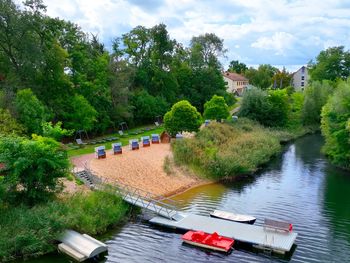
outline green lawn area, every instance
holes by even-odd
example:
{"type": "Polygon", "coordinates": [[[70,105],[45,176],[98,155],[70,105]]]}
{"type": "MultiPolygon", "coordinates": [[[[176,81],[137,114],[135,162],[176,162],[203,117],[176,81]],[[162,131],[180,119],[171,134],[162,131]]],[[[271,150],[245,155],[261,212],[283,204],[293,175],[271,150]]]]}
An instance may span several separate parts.
{"type": "MultiPolygon", "coordinates": [[[[150,130],[145,130],[145,127],[140,127],[128,130],[127,134],[121,136],[117,133],[113,134],[110,134],[87,141],[86,142],[96,141],[97,140],[101,140],[105,138],[116,137],[118,137],[118,139],[112,141],[94,144],[88,144],[81,147],[77,149],[68,149],[68,156],[70,157],[77,156],[90,153],[94,153],[94,149],[95,147],[104,145],[105,146],[107,150],[111,148],[111,144],[117,142],[121,142],[123,146],[125,146],[129,144],[129,140],[132,139],[139,139],[143,136],[149,136],[152,134],[159,134],[163,132],[164,131],[164,127],[163,126],[157,127],[153,126],[150,130]],[[137,134],[134,133],[139,133],[137,134]]],[[[151,127],[149,126],[145,126],[149,128],[151,127]]],[[[74,146],[77,147],[76,143],[74,146]]]]}
{"type": "Polygon", "coordinates": [[[236,103],[228,107],[228,108],[230,112],[234,109],[240,106],[242,97],[236,97],[237,100],[236,103]]]}

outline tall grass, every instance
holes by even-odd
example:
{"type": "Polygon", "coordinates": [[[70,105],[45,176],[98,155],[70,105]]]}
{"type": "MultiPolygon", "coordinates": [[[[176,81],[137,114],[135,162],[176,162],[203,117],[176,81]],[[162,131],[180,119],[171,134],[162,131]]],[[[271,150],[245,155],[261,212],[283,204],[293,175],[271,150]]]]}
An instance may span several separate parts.
{"type": "Polygon", "coordinates": [[[286,130],[268,129],[249,119],[241,118],[237,123],[213,123],[199,132],[194,139],[186,139],[173,143],[174,159],[177,164],[186,164],[203,176],[215,179],[220,179],[253,172],[261,165],[267,162],[273,156],[280,152],[281,148],[280,141],[291,139],[295,137],[294,133],[286,130]]]}
{"type": "Polygon", "coordinates": [[[66,200],[58,200],[30,208],[25,206],[17,207],[9,207],[0,209],[0,262],[11,260],[20,257],[29,257],[42,255],[55,250],[54,240],[66,229],[72,229],[93,235],[99,234],[105,232],[107,228],[119,222],[126,214],[128,207],[121,198],[108,191],[98,192],[80,193],[66,200]]]}

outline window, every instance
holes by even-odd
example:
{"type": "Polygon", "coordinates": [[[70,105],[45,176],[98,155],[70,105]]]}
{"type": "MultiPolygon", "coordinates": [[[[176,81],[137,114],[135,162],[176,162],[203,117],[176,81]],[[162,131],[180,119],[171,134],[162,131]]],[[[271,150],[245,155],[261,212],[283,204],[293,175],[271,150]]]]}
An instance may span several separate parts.
{"type": "Polygon", "coordinates": [[[305,77],[303,76],[301,76],[301,80],[304,80],[305,77]]]}
{"type": "Polygon", "coordinates": [[[301,69],[302,73],[306,72],[305,71],[305,69],[304,65],[301,69]]]}
{"type": "Polygon", "coordinates": [[[301,82],[301,86],[304,87],[304,82],[301,82]]]}

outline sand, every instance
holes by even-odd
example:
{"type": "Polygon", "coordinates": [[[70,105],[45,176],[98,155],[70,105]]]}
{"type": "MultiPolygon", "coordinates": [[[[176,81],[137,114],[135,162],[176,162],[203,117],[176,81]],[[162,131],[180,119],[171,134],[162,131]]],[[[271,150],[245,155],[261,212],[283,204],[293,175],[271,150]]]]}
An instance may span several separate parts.
{"type": "Polygon", "coordinates": [[[208,182],[193,175],[174,165],[172,161],[170,167],[170,172],[168,175],[164,170],[164,159],[168,156],[169,160],[172,160],[172,153],[170,148],[170,144],[153,144],[149,147],[142,147],[138,150],[131,151],[128,147],[123,147],[123,153],[120,155],[113,155],[108,149],[106,159],[96,159],[91,155],[87,155],[72,159],[77,165],[87,161],[90,169],[99,176],[111,182],[121,183],[127,185],[141,189],[159,197],[164,196],[169,196],[208,182]]]}

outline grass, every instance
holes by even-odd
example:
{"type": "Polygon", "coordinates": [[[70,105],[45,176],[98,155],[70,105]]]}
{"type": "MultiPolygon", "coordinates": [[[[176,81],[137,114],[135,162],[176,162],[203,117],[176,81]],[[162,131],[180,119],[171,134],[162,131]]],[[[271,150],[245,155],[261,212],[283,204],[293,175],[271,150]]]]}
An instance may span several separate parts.
{"type": "Polygon", "coordinates": [[[0,208],[0,229],[1,233],[0,238],[0,262],[8,261],[17,258],[22,257],[26,258],[45,254],[55,250],[56,247],[53,241],[66,229],[72,229],[92,235],[96,235],[104,232],[110,227],[121,221],[124,217],[129,207],[123,202],[121,198],[109,191],[97,192],[79,193],[68,199],[52,201],[46,204],[38,205],[31,208],[25,206],[15,207],[0,208]]]}
{"type": "Polygon", "coordinates": [[[281,151],[281,142],[290,140],[308,132],[308,129],[298,128],[300,130],[279,130],[266,128],[253,121],[241,117],[237,122],[216,123],[212,123],[207,127],[198,132],[194,139],[186,139],[173,143],[174,160],[178,164],[183,164],[188,166],[200,176],[216,179],[228,178],[243,174],[251,173],[257,170],[259,166],[269,161],[270,159],[281,151]]]}
{"type": "MultiPolygon", "coordinates": [[[[132,135],[130,134],[121,136],[118,134],[112,134],[107,137],[111,137],[114,136],[120,138],[117,140],[103,143],[94,145],[86,145],[78,149],[68,149],[68,156],[70,157],[77,156],[94,152],[94,147],[103,145],[105,146],[107,150],[111,148],[111,144],[117,142],[121,142],[123,146],[128,145],[130,139],[138,138],[138,139],[142,137],[143,136],[149,136],[152,134],[159,134],[164,131],[164,129],[161,125],[160,127],[156,127],[155,129],[147,131],[145,131],[136,135],[132,135]]],[[[139,130],[140,130],[140,128],[136,129],[137,128],[129,130],[129,133],[135,132],[139,130]]],[[[99,138],[97,139],[102,139],[103,137],[99,138]]]]}
{"type": "Polygon", "coordinates": [[[228,107],[228,108],[230,112],[234,109],[240,106],[241,104],[241,100],[242,98],[240,97],[236,97],[237,100],[236,103],[235,103],[232,105],[228,107]]]}
{"type": "Polygon", "coordinates": [[[173,172],[172,164],[171,160],[169,156],[166,156],[164,160],[163,167],[163,169],[167,175],[172,175],[174,171],[173,172]]]}

